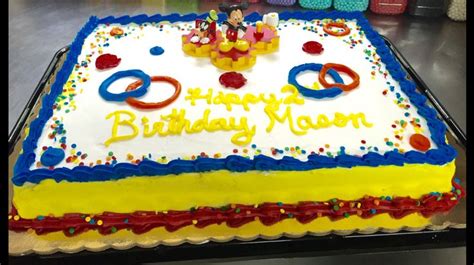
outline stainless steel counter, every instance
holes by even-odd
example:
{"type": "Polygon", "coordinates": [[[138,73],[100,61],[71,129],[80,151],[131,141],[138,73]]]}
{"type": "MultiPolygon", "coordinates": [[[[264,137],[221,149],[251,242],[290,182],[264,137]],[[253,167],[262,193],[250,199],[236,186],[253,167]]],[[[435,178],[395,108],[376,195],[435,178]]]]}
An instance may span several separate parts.
{"type": "MultiPolygon", "coordinates": [[[[16,0],[9,2],[9,130],[12,129],[33,90],[40,79],[55,51],[71,42],[77,32],[91,15],[102,17],[113,15],[134,15],[142,13],[152,14],[157,13],[166,14],[176,12],[184,13],[195,12],[206,12],[210,9],[215,8],[220,1],[200,1],[194,0],[168,1],[164,0],[158,1],[63,1],[46,0],[38,1],[16,0]]],[[[462,22],[455,22],[446,17],[436,18],[423,18],[406,15],[398,16],[384,16],[367,12],[367,17],[378,32],[388,37],[398,48],[462,128],[466,132],[466,83],[466,24],[462,22]]],[[[251,5],[248,12],[256,11],[263,12],[290,10],[303,10],[297,5],[290,7],[280,7],[261,3],[251,5]]]]}

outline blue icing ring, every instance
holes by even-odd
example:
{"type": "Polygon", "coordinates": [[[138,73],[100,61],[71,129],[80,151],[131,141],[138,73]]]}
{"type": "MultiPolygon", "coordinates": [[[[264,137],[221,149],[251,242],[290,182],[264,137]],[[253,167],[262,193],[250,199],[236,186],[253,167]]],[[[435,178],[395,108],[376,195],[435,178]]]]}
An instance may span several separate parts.
{"type": "Polygon", "coordinates": [[[44,153],[41,156],[40,161],[42,165],[47,166],[54,166],[58,164],[64,159],[65,155],[64,150],[60,148],[55,148],[49,147],[51,148],[46,149],[44,153]]]}
{"type": "Polygon", "coordinates": [[[124,101],[129,97],[140,97],[146,94],[149,86],[151,82],[150,76],[140,70],[135,69],[133,70],[120,71],[111,75],[110,77],[103,81],[99,88],[99,93],[102,98],[108,101],[116,101],[120,102],[124,101]],[[142,80],[142,85],[136,89],[131,91],[126,91],[116,94],[108,92],[108,89],[111,84],[117,80],[124,77],[136,77],[142,80]]]}
{"type": "MultiPolygon", "coordinates": [[[[288,83],[294,85],[303,96],[315,98],[319,99],[336,97],[344,91],[337,87],[333,87],[325,89],[319,90],[315,90],[307,88],[299,84],[296,80],[297,75],[302,72],[309,70],[318,72],[322,69],[323,65],[314,63],[309,63],[300,65],[294,67],[290,70],[288,78],[288,83]]],[[[331,68],[327,73],[334,79],[335,83],[340,83],[344,84],[343,80],[337,72],[331,68]]]]}
{"type": "Polygon", "coordinates": [[[164,49],[163,48],[159,46],[156,46],[152,48],[151,47],[150,52],[151,54],[156,56],[160,55],[164,53],[164,49]]]}

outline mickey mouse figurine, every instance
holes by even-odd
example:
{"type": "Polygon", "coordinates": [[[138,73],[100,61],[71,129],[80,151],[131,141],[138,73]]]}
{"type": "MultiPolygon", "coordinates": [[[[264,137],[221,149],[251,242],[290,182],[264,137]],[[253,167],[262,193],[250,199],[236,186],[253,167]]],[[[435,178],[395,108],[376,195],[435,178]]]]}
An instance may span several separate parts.
{"type": "Polygon", "coordinates": [[[204,20],[196,20],[196,29],[194,30],[195,34],[190,40],[191,42],[196,44],[197,43],[206,44],[214,41],[215,40],[216,28],[216,21],[219,19],[215,10],[211,10],[209,13],[208,17],[204,20]]]}
{"type": "Polygon", "coordinates": [[[227,14],[227,20],[223,22],[221,29],[225,34],[225,40],[219,44],[219,50],[222,52],[227,52],[234,48],[239,51],[244,52],[248,50],[250,45],[247,41],[242,39],[247,29],[243,24],[243,10],[246,10],[248,7],[248,2],[243,2],[245,3],[228,5],[227,3],[221,3],[219,6],[219,10],[227,14]]]}

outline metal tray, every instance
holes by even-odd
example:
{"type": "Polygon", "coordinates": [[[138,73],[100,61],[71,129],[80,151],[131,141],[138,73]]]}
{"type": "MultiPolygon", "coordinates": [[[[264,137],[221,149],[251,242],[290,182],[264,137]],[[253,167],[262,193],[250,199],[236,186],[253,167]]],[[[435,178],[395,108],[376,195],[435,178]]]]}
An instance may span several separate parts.
{"type": "MultiPolygon", "coordinates": [[[[27,251],[10,256],[11,264],[61,264],[65,263],[90,264],[131,264],[147,262],[217,258],[231,258],[238,257],[244,259],[268,257],[334,255],[357,253],[369,253],[404,250],[444,248],[466,245],[466,213],[465,198],[447,215],[437,216],[432,217],[433,225],[418,229],[400,229],[396,231],[377,229],[368,232],[358,231],[350,231],[346,233],[328,233],[319,235],[307,234],[296,237],[283,234],[273,238],[258,236],[250,239],[234,238],[220,242],[210,239],[198,241],[186,240],[177,244],[153,244],[144,248],[140,243],[121,248],[113,246],[108,246],[97,249],[83,248],[72,253],[52,252],[48,255],[41,255],[32,251],[27,251]]],[[[457,124],[406,60],[389,40],[384,37],[386,43],[409,75],[416,83],[420,92],[425,95],[449,128],[447,134],[448,139],[458,152],[456,176],[465,187],[466,161],[465,155],[466,149],[466,136],[457,124]]],[[[32,114],[51,79],[64,59],[70,47],[64,47],[57,52],[48,67],[27,104],[9,137],[9,154],[19,150],[17,144],[26,125],[34,118],[32,114]]]]}

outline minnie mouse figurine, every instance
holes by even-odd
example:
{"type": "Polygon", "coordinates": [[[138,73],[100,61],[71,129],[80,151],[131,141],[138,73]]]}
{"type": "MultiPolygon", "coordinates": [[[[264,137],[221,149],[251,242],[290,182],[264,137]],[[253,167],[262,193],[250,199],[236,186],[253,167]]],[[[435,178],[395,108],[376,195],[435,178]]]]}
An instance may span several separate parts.
{"type": "Polygon", "coordinates": [[[223,52],[227,52],[234,48],[242,52],[248,51],[249,47],[249,43],[242,39],[247,29],[243,24],[243,10],[246,10],[248,7],[248,3],[244,2],[245,3],[228,5],[227,3],[221,3],[219,6],[219,10],[227,14],[227,20],[223,22],[222,26],[222,30],[225,34],[225,40],[219,44],[219,50],[223,52]]]}

